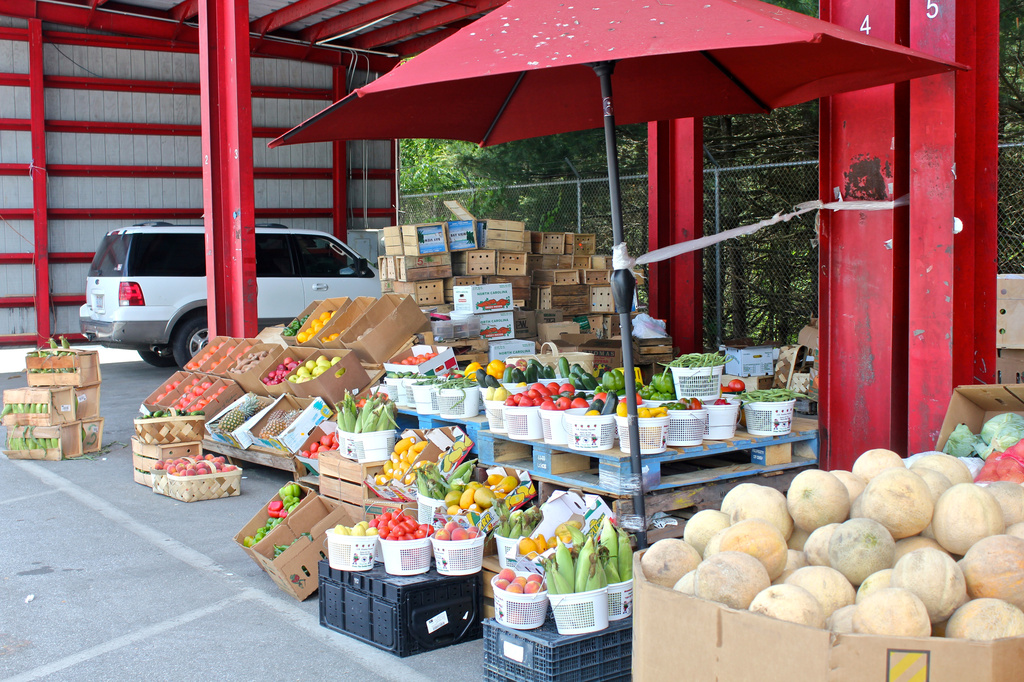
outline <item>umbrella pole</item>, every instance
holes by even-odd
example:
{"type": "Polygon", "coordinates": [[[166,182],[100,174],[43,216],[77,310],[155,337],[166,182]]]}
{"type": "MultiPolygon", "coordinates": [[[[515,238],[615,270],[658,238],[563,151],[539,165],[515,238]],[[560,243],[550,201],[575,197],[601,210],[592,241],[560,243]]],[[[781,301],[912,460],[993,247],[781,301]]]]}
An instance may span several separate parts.
{"type": "MultiPolygon", "coordinates": [[[[619,518],[619,525],[635,532],[639,549],[647,546],[647,528],[638,425],[635,375],[632,344],[632,329],[631,316],[635,286],[635,280],[630,270],[615,270],[612,276],[612,288],[616,311],[620,317],[630,455],[633,509],[634,518],[619,518]]],[[[594,64],[593,68],[600,80],[604,118],[604,125],[613,238],[613,244],[617,246],[624,241],[622,217],[616,134],[612,95],[611,76],[616,62],[611,61],[594,64]]]]}

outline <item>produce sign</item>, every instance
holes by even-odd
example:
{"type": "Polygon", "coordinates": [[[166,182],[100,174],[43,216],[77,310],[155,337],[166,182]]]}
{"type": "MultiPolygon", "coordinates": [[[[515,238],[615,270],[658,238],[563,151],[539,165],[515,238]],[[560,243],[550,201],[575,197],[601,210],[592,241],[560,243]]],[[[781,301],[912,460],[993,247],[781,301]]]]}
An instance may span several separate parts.
{"type": "Polygon", "coordinates": [[[554,594],[568,594],[585,592],[606,587],[610,584],[632,580],[632,550],[628,534],[620,529],[616,529],[606,517],[601,530],[599,542],[595,543],[593,538],[587,538],[575,557],[564,543],[558,542],[554,554],[543,562],[549,593],[554,594]]]}

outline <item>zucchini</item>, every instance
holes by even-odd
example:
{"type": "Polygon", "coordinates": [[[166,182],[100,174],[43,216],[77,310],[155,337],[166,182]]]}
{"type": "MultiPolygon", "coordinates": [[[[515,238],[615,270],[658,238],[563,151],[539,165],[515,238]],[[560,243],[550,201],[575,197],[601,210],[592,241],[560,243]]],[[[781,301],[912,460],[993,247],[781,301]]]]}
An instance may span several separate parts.
{"type": "Polygon", "coordinates": [[[552,380],[556,378],[556,374],[554,368],[550,366],[545,366],[543,370],[543,377],[546,379],[552,379],[552,380]]]}
{"type": "Polygon", "coordinates": [[[591,375],[583,374],[582,379],[584,386],[586,390],[596,390],[598,386],[597,379],[591,375]]]}
{"type": "Polygon", "coordinates": [[[489,375],[486,374],[485,370],[481,369],[477,369],[475,373],[475,377],[478,385],[482,387],[487,387],[487,379],[489,375]]]}
{"type": "Polygon", "coordinates": [[[600,399],[594,399],[590,404],[588,410],[592,410],[597,411],[604,414],[603,410],[606,408],[607,403],[606,403],[600,399]]]}
{"type": "Polygon", "coordinates": [[[513,383],[513,373],[516,368],[511,365],[506,366],[503,376],[502,383],[513,383]]]}
{"type": "Polygon", "coordinates": [[[539,377],[538,370],[537,366],[532,363],[528,365],[524,375],[526,383],[530,384],[537,383],[539,377]]]}
{"type": "Polygon", "coordinates": [[[606,396],[606,400],[601,411],[601,415],[611,415],[616,414],[616,409],[618,402],[618,398],[614,391],[609,391],[606,396]]]}
{"type": "Polygon", "coordinates": [[[565,357],[560,357],[558,361],[558,372],[559,376],[568,378],[570,375],[570,369],[568,361],[565,357]]]}
{"type": "Polygon", "coordinates": [[[517,384],[526,382],[526,378],[524,372],[517,368],[513,368],[511,374],[511,383],[517,384]]]}
{"type": "Polygon", "coordinates": [[[500,388],[501,385],[496,378],[490,375],[486,375],[485,381],[486,387],[493,388],[500,388]]]}

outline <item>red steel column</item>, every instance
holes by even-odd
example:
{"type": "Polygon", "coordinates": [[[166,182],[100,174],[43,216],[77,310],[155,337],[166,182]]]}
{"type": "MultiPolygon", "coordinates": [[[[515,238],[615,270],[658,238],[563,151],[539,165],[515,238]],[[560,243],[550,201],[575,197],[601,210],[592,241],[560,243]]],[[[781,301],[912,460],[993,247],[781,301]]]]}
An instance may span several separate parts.
{"type": "MultiPolygon", "coordinates": [[[[961,364],[970,369],[970,355],[955,356],[953,352],[954,290],[956,279],[954,269],[954,244],[958,247],[963,238],[953,235],[956,74],[947,73],[912,81],[910,85],[910,173],[908,308],[909,317],[908,380],[908,454],[933,449],[947,408],[948,397],[953,386],[954,364],[961,364]]],[[[938,57],[955,59],[956,20],[955,0],[924,0],[910,5],[910,46],[938,57]]]]}
{"type": "Polygon", "coordinates": [[[200,0],[200,66],[204,215],[206,242],[208,313],[211,339],[215,334],[250,338],[257,333],[257,295],[254,242],[254,209],[252,113],[248,24],[248,0],[200,0]]]}
{"type": "MultiPolygon", "coordinates": [[[[692,118],[648,123],[649,166],[649,245],[652,250],[703,236],[703,149],[702,118],[692,118]]],[[[650,309],[654,317],[668,320],[668,331],[682,353],[703,350],[703,280],[702,251],[651,264],[648,285],[650,309]]]]}
{"type": "MultiPolygon", "coordinates": [[[[349,176],[347,152],[347,141],[333,141],[332,146],[332,157],[333,161],[332,172],[332,206],[333,232],[335,236],[342,240],[347,240],[348,219],[348,188],[349,176]]],[[[345,67],[335,66],[333,70],[333,97],[336,102],[347,94],[346,75],[345,67]]]]}
{"type": "Polygon", "coordinates": [[[33,208],[35,286],[34,301],[37,342],[42,345],[52,334],[50,311],[50,266],[47,209],[47,165],[45,131],[45,120],[42,22],[37,19],[29,19],[29,84],[30,106],[31,167],[33,208]]]}
{"type": "MultiPolygon", "coordinates": [[[[901,453],[906,450],[907,260],[907,208],[872,212],[820,212],[820,339],[826,386],[820,396],[819,410],[823,441],[821,453],[823,469],[850,468],[855,458],[869,448],[889,448],[901,453]]],[[[907,86],[901,85],[880,87],[836,96],[822,101],[820,133],[820,179],[822,200],[835,201],[837,190],[844,200],[891,200],[907,192],[907,86]]],[[[822,0],[821,19],[886,40],[905,43],[908,11],[905,0],[822,0]]]]}

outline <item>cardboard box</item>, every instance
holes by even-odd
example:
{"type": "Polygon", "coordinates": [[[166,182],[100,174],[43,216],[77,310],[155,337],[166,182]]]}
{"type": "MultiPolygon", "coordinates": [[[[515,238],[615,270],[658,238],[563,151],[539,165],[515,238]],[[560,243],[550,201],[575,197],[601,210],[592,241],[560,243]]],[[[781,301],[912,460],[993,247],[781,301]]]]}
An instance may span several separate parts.
{"type": "Polygon", "coordinates": [[[527,311],[513,310],[514,327],[514,331],[516,338],[528,338],[537,336],[537,318],[534,311],[527,311]]]}
{"type": "Polygon", "coordinates": [[[496,341],[489,343],[488,360],[500,360],[504,362],[510,356],[535,354],[537,350],[537,342],[530,340],[517,340],[496,341]]]}
{"type": "Polygon", "coordinates": [[[306,349],[300,349],[288,346],[273,346],[266,357],[248,371],[241,374],[229,373],[230,377],[236,382],[243,391],[255,393],[259,395],[269,395],[267,385],[262,383],[261,378],[277,367],[286,356],[295,358],[295,350],[310,352],[306,349]]]}
{"type": "Polygon", "coordinates": [[[412,297],[393,294],[385,294],[370,307],[339,339],[347,348],[353,349],[364,363],[380,364],[392,357],[403,348],[412,336],[422,330],[429,329],[429,320],[419,308],[416,302],[412,297]]]}
{"type": "Polygon", "coordinates": [[[459,312],[479,313],[486,312],[512,311],[512,285],[508,283],[494,283],[476,286],[464,287],[454,287],[453,291],[454,299],[454,311],[459,312]]]}
{"type": "Polygon", "coordinates": [[[598,339],[594,338],[585,342],[579,346],[579,351],[591,353],[594,357],[594,367],[603,366],[607,368],[617,368],[623,366],[623,357],[622,352],[621,339],[598,339]]]}
{"type": "Polygon", "coordinates": [[[378,298],[367,296],[354,298],[343,310],[339,310],[327,323],[315,338],[317,345],[326,348],[344,348],[341,338],[353,324],[355,324],[370,307],[377,302],[378,298]],[[327,341],[329,337],[334,337],[331,341],[327,341]]]}
{"type": "Polygon", "coordinates": [[[669,679],[684,679],[688,682],[750,681],[765,682],[900,682],[914,680],[933,682],[1019,682],[1024,651],[1024,637],[1010,638],[988,642],[979,642],[931,637],[917,638],[835,633],[775,619],[689,596],[646,580],[640,564],[642,551],[634,554],[633,679],[637,682],[659,682],[669,679]],[[679,635],[686,632],[686,653],[679,651],[679,635]]]}
{"type": "Polygon", "coordinates": [[[445,376],[457,367],[456,359],[452,348],[447,346],[415,345],[399,353],[383,365],[385,371],[402,373],[409,372],[414,372],[428,376],[445,376]],[[436,357],[424,363],[415,366],[399,363],[407,358],[432,352],[437,353],[436,357]]]}
{"type": "Polygon", "coordinates": [[[76,420],[93,419],[100,416],[100,385],[96,385],[89,387],[75,388],[75,398],[77,403],[76,412],[76,420]]]}
{"type": "MultiPolygon", "coordinates": [[[[275,494],[242,528],[234,537],[237,546],[259,564],[253,548],[243,546],[243,541],[245,537],[254,535],[257,530],[265,525],[269,518],[269,507],[270,503],[281,500],[280,494],[275,494]]],[[[298,484],[300,489],[300,503],[291,511],[294,513],[317,497],[317,493],[305,486],[298,484]]],[[[265,536],[258,546],[272,546],[265,536]]]]}
{"type": "Polygon", "coordinates": [[[98,405],[99,385],[88,389],[77,389],[73,387],[46,387],[7,389],[3,391],[3,403],[5,407],[10,406],[14,409],[45,409],[43,408],[21,408],[22,405],[31,406],[45,405],[46,412],[20,412],[4,415],[2,423],[6,426],[26,425],[39,426],[49,426],[72,422],[76,420],[78,401],[75,393],[86,390],[95,391],[96,396],[95,403],[96,411],[98,416],[98,405]]]}
{"type": "Polygon", "coordinates": [[[721,379],[721,384],[726,385],[733,380],[738,380],[744,383],[745,391],[762,390],[766,390],[772,388],[774,379],[774,375],[762,376],[753,376],[741,377],[729,374],[724,374],[721,379]]]}
{"type": "Polygon", "coordinates": [[[952,431],[960,424],[965,424],[972,432],[978,434],[987,420],[999,414],[1010,412],[1024,416],[1024,387],[1012,384],[984,385],[958,386],[952,393],[934,450],[941,451],[952,431]]]}
{"type": "Polygon", "coordinates": [[[770,346],[756,346],[742,347],[720,346],[719,350],[724,353],[727,359],[724,372],[740,377],[769,375],[774,373],[774,348],[770,346]]]}
{"type": "Polygon", "coordinates": [[[514,338],[514,313],[509,309],[508,311],[488,313],[476,315],[480,322],[480,335],[484,338],[491,340],[511,339],[514,338]]]}
{"type": "Polygon", "coordinates": [[[581,530],[585,536],[597,538],[605,515],[614,516],[613,512],[600,496],[591,494],[580,495],[570,491],[555,491],[541,507],[543,519],[534,531],[532,538],[542,534],[546,538],[553,534],[560,524],[574,519],[581,523],[581,530]]]}
{"type": "Polygon", "coordinates": [[[798,335],[798,344],[806,347],[814,351],[818,350],[819,344],[818,318],[811,318],[810,323],[801,329],[798,335]]]}
{"type": "Polygon", "coordinates": [[[997,350],[996,371],[996,377],[997,383],[1004,384],[1024,383],[1024,349],[1006,349],[1002,348],[997,350]]]}
{"type": "Polygon", "coordinates": [[[448,251],[445,224],[444,222],[401,226],[403,251],[405,255],[418,255],[442,253],[448,251]]]}
{"type": "Polygon", "coordinates": [[[557,341],[562,334],[577,334],[581,331],[578,323],[574,322],[556,322],[554,323],[545,323],[537,324],[537,334],[541,342],[557,341]]]}
{"type": "Polygon", "coordinates": [[[563,314],[561,310],[540,309],[533,311],[536,317],[536,324],[549,323],[554,323],[563,321],[563,314]]]}
{"type": "Polygon", "coordinates": [[[471,216],[469,219],[461,220],[449,221],[445,223],[447,235],[448,246],[451,251],[463,251],[476,249],[480,246],[478,239],[477,223],[471,216]]]}
{"type": "MultiPolygon", "coordinates": [[[[322,397],[332,405],[344,399],[346,393],[359,393],[371,384],[371,378],[360,362],[358,357],[353,351],[346,349],[324,349],[315,352],[306,359],[306,363],[315,362],[321,357],[331,359],[340,358],[337,363],[317,376],[305,382],[291,384],[291,391],[298,397],[322,397]],[[340,377],[336,375],[344,369],[340,377]]],[[[297,368],[291,374],[298,372],[297,368]]]]}
{"type": "MultiPolygon", "coordinates": [[[[320,396],[304,400],[292,395],[282,395],[273,404],[259,412],[240,427],[241,436],[240,441],[244,442],[243,438],[248,438],[249,446],[256,445],[278,451],[288,456],[299,450],[314,428],[334,413],[320,396]],[[269,437],[260,437],[260,433],[268,421],[271,414],[276,410],[293,411],[301,410],[301,414],[278,435],[269,437]]],[[[240,432],[235,431],[237,437],[240,432]]]]}

